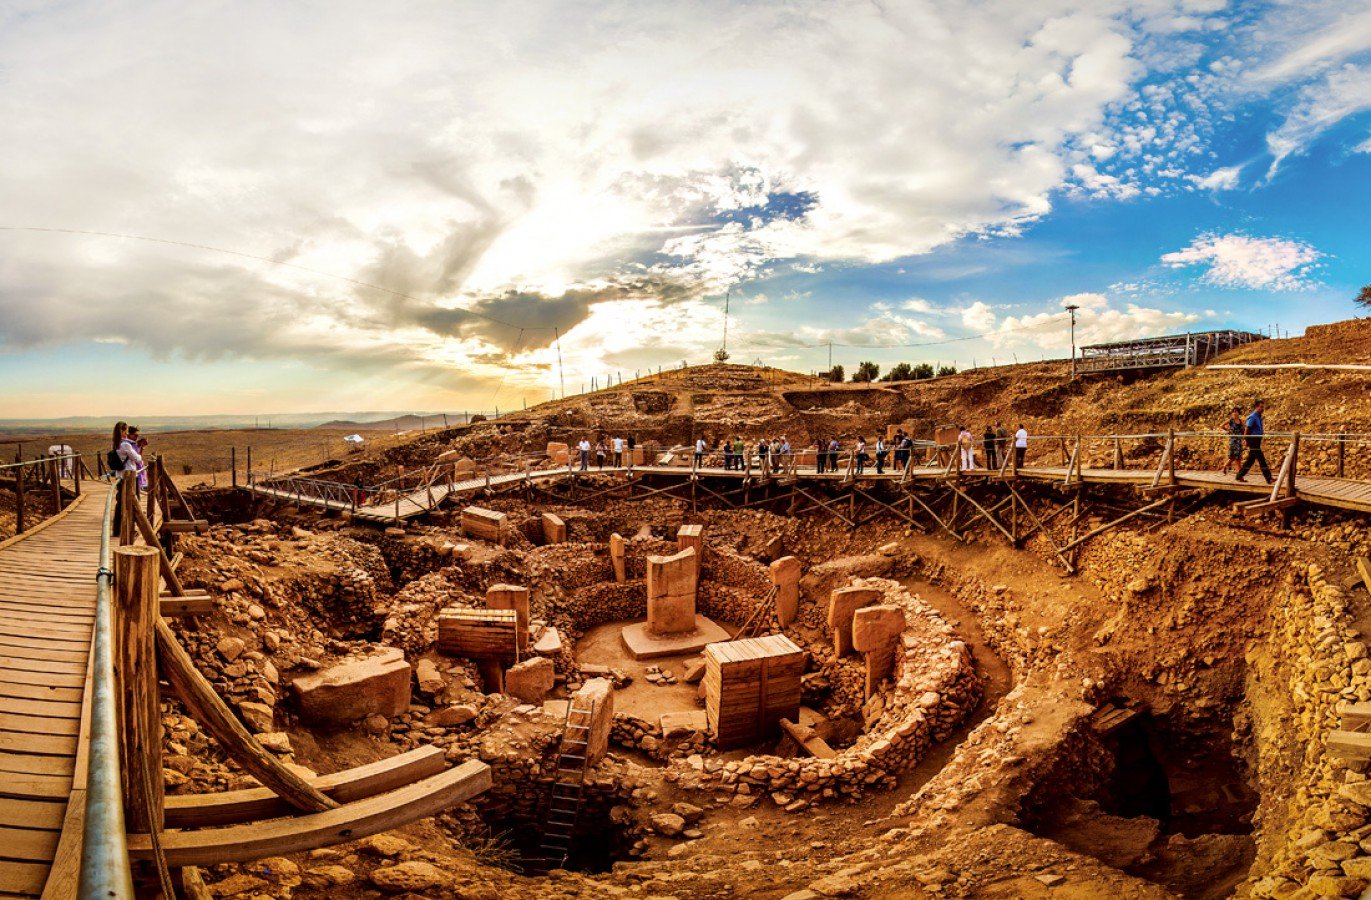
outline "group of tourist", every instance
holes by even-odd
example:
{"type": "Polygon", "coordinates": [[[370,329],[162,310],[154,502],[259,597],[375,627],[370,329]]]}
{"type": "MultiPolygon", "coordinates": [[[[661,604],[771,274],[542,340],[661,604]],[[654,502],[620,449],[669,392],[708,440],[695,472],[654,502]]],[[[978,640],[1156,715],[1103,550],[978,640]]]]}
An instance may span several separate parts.
{"type": "MultiPolygon", "coordinates": [[[[979,439],[982,449],[982,461],[986,470],[997,470],[1007,463],[1010,446],[1010,434],[1000,419],[992,423],[987,423],[979,439]]],[[[958,432],[956,441],[959,466],[962,470],[978,468],[976,450],[977,438],[968,426],[957,426],[958,432]]],[[[1023,466],[1029,434],[1021,422],[1013,436],[1013,446],[1016,468],[1023,466]]]]}
{"type": "Polygon", "coordinates": [[[1227,474],[1230,468],[1237,468],[1235,479],[1242,483],[1253,465],[1257,465],[1265,480],[1269,485],[1273,479],[1262,449],[1264,430],[1264,401],[1258,398],[1253,404],[1253,410],[1244,418],[1241,409],[1236,407],[1231,410],[1224,429],[1228,435],[1228,455],[1221,474],[1227,474]],[[1243,459],[1244,443],[1247,449],[1247,456],[1243,459]]]}
{"type": "Polygon", "coordinates": [[[140,434],[139,428],[120,421],[115,424],[112,437],[112,449],[106,454],[106,464],[111,479],[122,472],[132,472],[136,474],[138,489],[145,490],[147,486],[146,464],[144,458],[148,440],[140,434]]]}
{"type": "Polygon", "coordinates": [[[605,468],[608,459],[614,468],[624,467],[626,455],[630,469],[637,440],[632,433],[626,437],[614,436],[607,441],[603,435],[598,435],[593,446],[588,438],[583,437],[577,444],[577,451],[579,459],[579,470],[589,471],[592,453],[599,469],[605,468]]]}

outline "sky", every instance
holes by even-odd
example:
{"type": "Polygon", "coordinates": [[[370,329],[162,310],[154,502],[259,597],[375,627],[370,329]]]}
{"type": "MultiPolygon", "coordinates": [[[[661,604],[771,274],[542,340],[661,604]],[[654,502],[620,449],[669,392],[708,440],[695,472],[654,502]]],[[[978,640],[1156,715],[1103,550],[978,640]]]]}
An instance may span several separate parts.
{"type": "Polygon", "coordinates": [[[350,2],[0,0],[0,418],[516,408],[663,367],[707,363],[726,338],[731,360],[811,372],[862,361],[977,366],[1067,356],[1073,340],[1065,305],[1077,305],[1076,344],[1218,328],[1299,333],[1306,325],[1356,316],[1353,297],[1371,277],[1371,0],[1074,0],[937,0],[789,2],[350,2]]]}

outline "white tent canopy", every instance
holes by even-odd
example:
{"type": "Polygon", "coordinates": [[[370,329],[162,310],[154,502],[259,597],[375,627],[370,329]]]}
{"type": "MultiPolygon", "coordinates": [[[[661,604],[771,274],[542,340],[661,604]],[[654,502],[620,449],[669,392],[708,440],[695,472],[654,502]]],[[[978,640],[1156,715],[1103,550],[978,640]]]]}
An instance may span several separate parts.
{"type": "Polygon", "coordinates": [[[364,442],[363,437],[356,433],[348,435],[343,438],[344,441],[351,444],[360,444],[364,442]]]}

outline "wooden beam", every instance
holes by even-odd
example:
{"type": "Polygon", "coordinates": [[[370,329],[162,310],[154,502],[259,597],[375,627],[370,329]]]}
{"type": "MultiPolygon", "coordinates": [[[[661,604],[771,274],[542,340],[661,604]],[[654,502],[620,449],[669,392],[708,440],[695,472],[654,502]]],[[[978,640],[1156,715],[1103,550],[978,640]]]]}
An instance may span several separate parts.
{"type": "MultiPolygon", "coordinates": [[[[355,840],[437,814],[490,788],[492,780],[488,765],[472,759],[437,776],[417,781],[403,788],[322,812],[301,816],[200,831],[172,832],[162,835],[161,841],[167,864],[172,867],[203,866],[247,861],[296,853],[355,840]]],[[[130,857],[136,860],[153,858],[152,843],[148,834],[129,834],[128,839],[130,857]]]]}
{"type": "Polygon", "coordinates": [[[1285,497],[1274,500],[1260,500],[1235,507],[1240,514],[1244,516],[1256,515],[1271,510],[1285,510],[1299,503],[1299,497],[1285,497]]]}
{"type": "Polygon", "coordinates": [[[1371,593],[1371,560],[1366,557],[1359,557],[1355,562],[1355,566],[1357,573],[1360,577],[1362,582],[1366,587],[1369,593],[1371,593]]]}
{"type": "Polygon", "coordinates": [[[161,527],[163,531],[171,533],[202,533],[208,530],[208,520],[200,519],[192,520],[163,520],[161,527]]]}
{"type": "MultiPolygon", "coordinates": [[[[439,774],[446,769],[445,751],[433,745],[424,745],[406,753],[337,773],[308,779],[311,786],[340,803],[348,803],[400,788],[413,782],[439,774]]],[[[166,798],[166,827],[178,829],[239,824],[249,821],[290,816],[296,811],[268,788],[252,788],[208,794],[173,795],[166,798]]]]}
{"type": "Polygon", "coordinates": [[[1068,551],[1084,543],[1090,539],[1151,510],[1171,502],[1173,498],[1167,497],[1130,512],[1092,530],[1086,534],[1069,542],[1060,549],[1064,552],[1068,551]]]}
{"type": "Polygon", "coordinates": [[[216,606],[214,599],[203,591],[190,591],[186,596],[180,597],[164,594],[159,598],[160,615],[166,618],[212,614],[216,606]]]}
{"type": "Polygon", "coordinates": [[[955,485],[950,485],[955,492],[964,499],[1007,538],[1012,544],[1014,541],[1014,535],[997,519],[978,502],[968,494],[955,485]]]}
{"type": "MultiPolygon", "coordinates": [[[[1074,574],[1075,568],[1057,544],[1051,533],[1040,518],[1036,515],[1010,483],[1009,488],[1032,523],[1036,526],[1035,531],[1041,531],[1066,569],[1069,574],[1074,574]]],[[[1068,507],[1064,506],[1057,513],[1068,507]]]]}
{"type": "MultiPolygon", "coordinates": [[[[165,621],[159,618],[156,623],[157,650],[162,673],[175,690],[190,714],[242,768],[298,809],[313,812],[336,808],[337,803],[313,787],[296,772],[283,764],[252,736],[200,673],[165,621]]],[[[181,865],[193,865],[199,863],[189,862],[181,865]]]]}
{"type": "Polygon", "coordinates": [[[157,549],[152,547],[116,547],[113,554],[116,594],[114,606],[115,680],[119,687],[119,717],[121,770],[125,810],[129,827],[141,831],[161,831],[163,798],[161,720],[158,691],[153,623],[157,618],[158,574],[157,549]]]}

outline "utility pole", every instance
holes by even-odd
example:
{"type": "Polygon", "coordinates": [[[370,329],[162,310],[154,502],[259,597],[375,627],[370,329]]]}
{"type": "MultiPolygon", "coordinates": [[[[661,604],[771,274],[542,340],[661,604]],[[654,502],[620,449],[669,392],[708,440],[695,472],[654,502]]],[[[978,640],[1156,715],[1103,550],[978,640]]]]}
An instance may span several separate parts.
{"type": "Polygon", "coordinates": [[[833,344],[830,338],[828,342],[828,369],[831,373],[833,367],[832,358],[832,348],[833,344]]]}
{"type": "Polygon", "coordinates": [[[1076,304],[1069,304],[1064,308],[1070,313],[1071,323],[1071,379],[1075,380],[1077,376],[1076,350],[1074,334],[1076,321],[1076,312],[1080,307],[1076,304]]]}
{"type": "Polygon", "coordinates": [[[565,387],[564,374],[560,344],[560,333],[558,328],[554,327],[555,340],[557,355],[559,380],[561,387],[561,396],[565,399],[565,387]]]}

